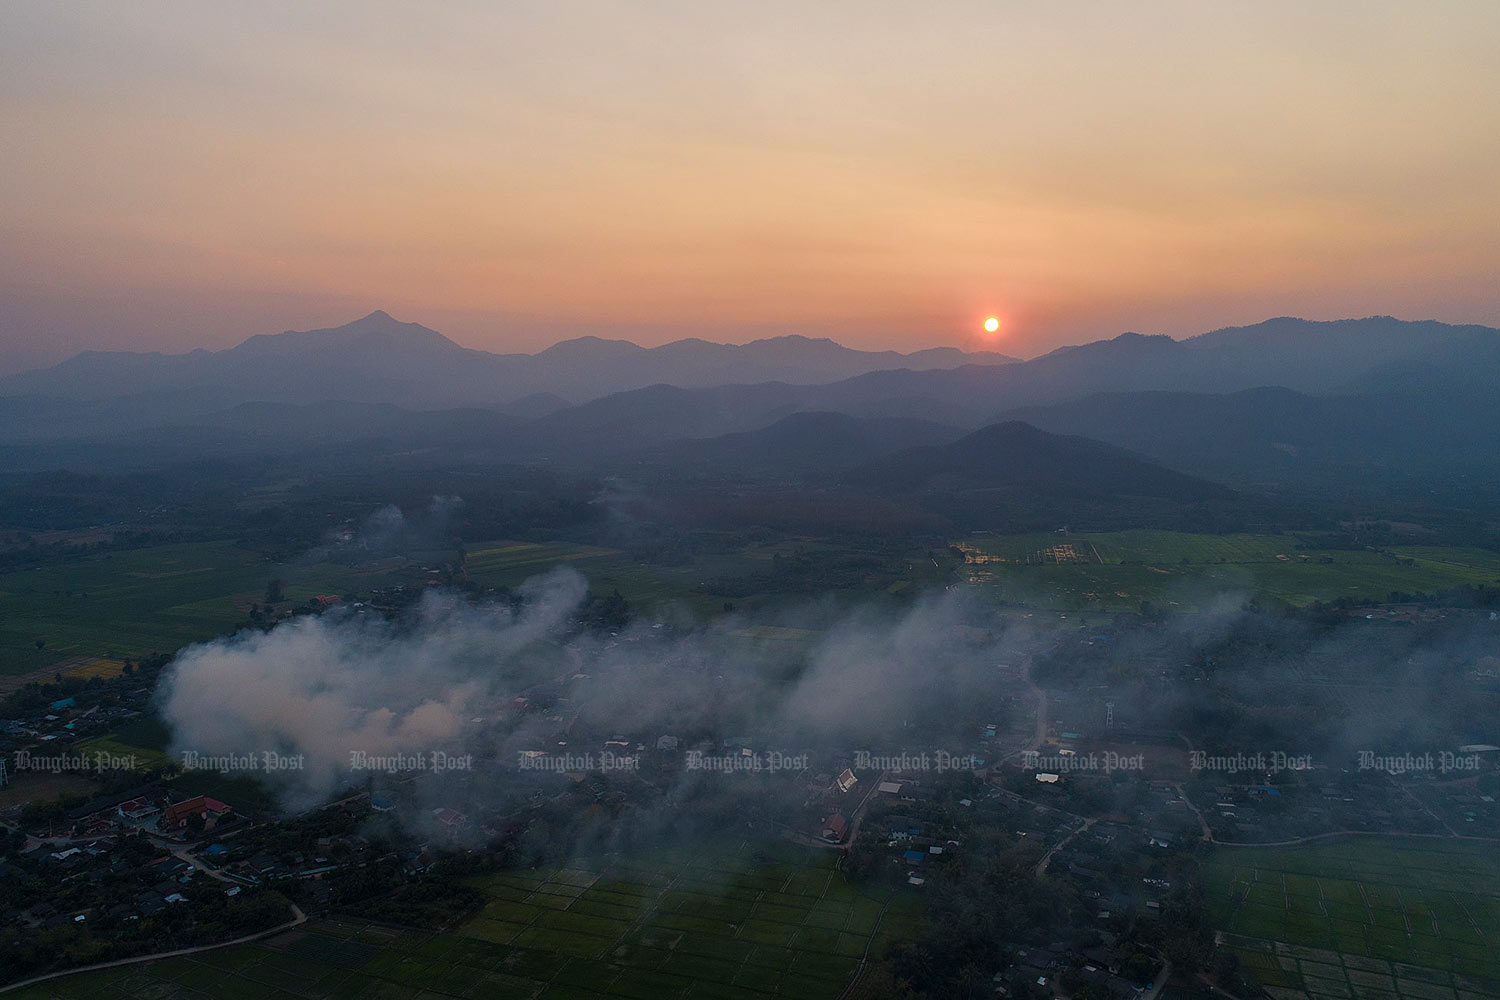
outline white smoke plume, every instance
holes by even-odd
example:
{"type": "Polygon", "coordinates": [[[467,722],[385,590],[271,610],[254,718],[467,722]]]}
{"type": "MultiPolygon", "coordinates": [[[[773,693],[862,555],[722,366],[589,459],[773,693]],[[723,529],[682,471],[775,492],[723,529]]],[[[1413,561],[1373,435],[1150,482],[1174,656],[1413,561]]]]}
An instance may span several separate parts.
{"type": "Polygon", "coordinates": [[[159,694],[163,714],[174,729],[173,751],[192,751],[209,758],[273,753],[303,756],[304,767],[274,776],[292,807],[312,804],[347,779],[351,752],[419,754],[450,747],[457,751],[468,720],[507,690],[517,652],[552,634],[569,618],[585,594],[584,579],[572,570],[558,570],[530,582],[522,592],[527,599],[520,612],[497,606],[472,608],[446,595],[426,594],[412,626],[402,630],[349,615],[298,618],[265,632],[251,632],[185,649],[164,674],[159,694]]]}

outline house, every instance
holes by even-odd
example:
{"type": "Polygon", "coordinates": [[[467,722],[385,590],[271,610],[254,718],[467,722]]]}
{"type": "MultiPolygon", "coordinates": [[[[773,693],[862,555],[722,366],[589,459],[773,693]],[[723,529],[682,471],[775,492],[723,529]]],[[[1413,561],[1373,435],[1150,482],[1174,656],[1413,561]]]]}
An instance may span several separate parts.
{"type": "Polygon", "coordinates": [[[841,813],[833,813],[825,821],[821,838],[832,843],[841,843],[847,833],[847,820],[841,813]]]}
{"type": "Polygon", "coordinates": [[[247,868],[258,875],[264,875],[275,869],[280,863],[276,857],[268,854],[262,854],[252,857],[247,863],[247,868]]]}
{"type": "Polygon", "coordinates": [[[840,793],[848,793],[857,783],[858,779],[849,768],[845,767],[834,782],[840,793]]]}
{"type": "Polygon", "coordinates": [[[67,817],[70,823],[80,826],[87,826],[99,821],[111,823],[122,817],[120,809],[124,803],[132,803],[138,800],[144,805],[160,798],[162,791],[161,786],[153,783],[134,787],[87,803],[68,812],[67,817]]]}
{"type": "Polygon", "coordinates": [[[908,839],[921,835],[923,831],[922,824],[917,820],[908,816],[890,815],[886,821],[890,831],[890,839],[908,839]]]}
{"type": "Polygon", "coordinates": [[[141,796],[132,799],[117,806],[116,811],[119,818],[129,824],[137,827],[146,826],[157,821],[162,810],[148,798],[141,796]]]}
{"type": "Polygon", "coordinates": [[[456,837],[461,828],[467,821],[466,816],[458,810],[446,807],[440,807],[433,810],[433,816],[442,827],[449,837],[456,837]]]}
{"type": "Polygon", "coordinates": [[[187,829],[191,817],[196,816],[202,820],[203,829],[212,828],[219,819],[231,811],[231,807],[215,799],[200,795],[168,806],[161,816],[160,827],[164,832],[174,832],[187,829]]]}

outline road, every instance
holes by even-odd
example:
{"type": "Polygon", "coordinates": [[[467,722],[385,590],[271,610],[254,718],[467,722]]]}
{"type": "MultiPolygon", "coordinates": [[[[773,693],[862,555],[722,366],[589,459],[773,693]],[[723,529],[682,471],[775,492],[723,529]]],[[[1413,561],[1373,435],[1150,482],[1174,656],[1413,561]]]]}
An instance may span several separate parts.
{"type": "Polygon", "coordinates": [[[1169,960],[1163,958],[1163,966],[1154,981],[1152,988],[1141,996],[1140,1000],[1155,1000],[1168,983],[1172,972],[1172,966],[1169,960]]]}
{"type": "Polygon", "coordinates": [[[1202,840],[1209,843],[1215,843],[1211,828],[1202,813],[1186,794],[1180,783],[1176,783],[1171,786],[1196,817],[1200,825],[1202,840]]]}
{"type": "Polygon", "coordinates": [[[820,838],[816,838],[782,824],[786,837],[803,845],[818,848],[843,850],[849,847],[855,842],[869,801],[878,789],[879,784],[887,779],[888,771],[882,771],[879,777],[870,782],[869,787],[858,805],[848,816],[848,825],[845,838],[840,843],[830,843],[820,838]]]}
{"type": "Polygon", "coordinates": [[[283,932],[306,922],[307,917],[296,904],[291,904],[290,908],[294,916],[291,921],[266,930],[224,942],[106,962],[42,975],[0,987],[0,994],[20,989],[45,981],[67,976],[200,953],[252,942],[283,932]]]}
{"type": "Polygon", "coordinates": [[[208,875],[215,880],[236,885],[240,884],[217,870],[208,866],[193,854],[186,845],[175,845],[155,837],[149,837],[150,841],[154,846],[167,851],[177,858],[189,864],[196,870],[208,875]]]}
{"type": "Polygon", "coordinates": [[[1035,682],[1032,676],[1034,661],[1028,658],[1021,672],[1024,683],[1035,699],[1035,724],[1032,737],[1028,743],[1023,746],[1006,753],[1002,759],[1009,759],[1023,756],[1026,752],[1035,752],[1040,750],[1047,738],[1049,701],[1047,692],[1035,682]]]}
{"type": "Polygon", "coordinates": [[[1039,751],[1046,739],[1047,733],[1047,719],[1049,704],[1047,692],[1036,683],[1032,675],[1034,661],[1028,657],[1025,667],[1024,676],[1028,687],[1036,697],[1036,725],[1032,741],[1025,749],[1032,752],[1039,751]]]}
{"type": "Polygon", "coordinates": [[[1096,822],[1096,818],[1086,818],[1081,826],[1070,833],[1046,852],[1035,868],[1035,876],[1040,877],[1045,873],[1047,866],[1054,854],[1079,834],[1087,830],[1096,822]]]}

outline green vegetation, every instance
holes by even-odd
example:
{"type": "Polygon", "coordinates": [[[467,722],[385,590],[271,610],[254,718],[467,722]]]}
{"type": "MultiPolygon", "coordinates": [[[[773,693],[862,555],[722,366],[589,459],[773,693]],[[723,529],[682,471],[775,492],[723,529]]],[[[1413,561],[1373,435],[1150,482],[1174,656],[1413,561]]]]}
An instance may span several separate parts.
{"type": "Polygon", "coordinates": [[[15,677],[49,667],[71,656],[110,656],[137,658],[216,637],[244,622],[252,604],[263,600],[270,579],[285,578],[287,600],[300,603],[315,594],[381,585],[390,573],[386,570],[362,570],[324,564],[304,567],[279,566],[229,540],[168,545],[96,553],[0,574],[0,670],[15,677]]]}
{"type": "Polygon", "coordinates": [[[769,532],[767,538],[734,537],[705,532],[691,536],[692,554],[669,559],[647,559],[623,550],[562,542],[534,543],[503,541],[475,543],[466,548],[465,572],[469,580],[488,587],[513,587],[555,565],[568,564],[584,574],[595,594],[619,593],[635,607],[649,614],[664,605],[679,605],[704,618],[722,612],[727,601],[742,611],[768,607],[788,598],[852,591],[867,599],[875,594],[904,594],[950,582],[954,559],[944,550],[929,553],[913,544],[872,543],[866,546],[821,539],[786,537],[769,532]]]}
{"type": "Polygon", "coordinates": [[[658,852],[647,857],[576,863],[572,868],[544,871],[505,871],[472,879],[490,901],[454,933],[399,930],[346,919],[316,921],[266,941],[143,965],[58,979],[14,994],[19,998],[216,997],[506,997],[557,1000],[585,998],[756,1000],[768,997],[835,998],[845,989],[866,949],[893,934],[908,932],[915,922],[916,897],[853,887],[833,867],[833,854],[780,845],[658,852]]]}
{"type": "Polygon", "coordinates": [[[1225,943],[1233,949],[1247,976],[1266,985],[1305,990],[1309,994],[1347,996],[1345,981],[1373,996],[1395,995],[1465,997],[1493,996],[1500,985],[1500,958],[1492,945],[1500,936],[1500,860],[1489,843],[1423,839],[1349,838],[1293,848],[1216,849],[1204,867],[1205,894],[1215,926],[1226,931],[1225,943]]]}
{"type": "Polygon", "coordinates": [[[559,565],[570,565],[585,575],[593,592],[606,594],[617,590],[634,606],[649,610],[655,605],[674,602],[686,605],[696,614],[711,614],[720,610],[721,602],[695,589],[705,573],[700,564],[670,565],[644,562],[622,550],[562,542],[534,543],[507,540],[473,543],[466,550],[465,570],[469,579],[485,587],[515,587],[529,578],[559,565]]]}
{"type": "Polygon", "coordinates": [[[507,872],[487,877],[481,884],[492,901],[458,933],[467,937],[570,956],[554,978],[609,996],[836,996],[850,980],[860,959],[882,933],[910,919],[914,900],[883,889],[855,889],[832,867],[833,855],[780,845],[751,850],[742,845],[738,850],[678,850],[543,873],[507,872]]]}
{"type": "Polygon", "coordinates": [[[1224,590],[1263,594],[1297,606],[1343,599],[1384,601],[1392,594],[1430,593],[1464,585],[1490,585],[1500,581],[1500,558],[1488,550],[1454,547],[1318,548],[1315,540],[1288,534],[1195,534],[1164,531],[1136,530],[1104,533],[1044,533],[1006,536],[974,536],[957,543],[971,561],[963,568],[968,579],[987,585],[998,599],[1060,609],[1135,610],[1143,600],[1165,607],[1195,608],[1224,590]]]}

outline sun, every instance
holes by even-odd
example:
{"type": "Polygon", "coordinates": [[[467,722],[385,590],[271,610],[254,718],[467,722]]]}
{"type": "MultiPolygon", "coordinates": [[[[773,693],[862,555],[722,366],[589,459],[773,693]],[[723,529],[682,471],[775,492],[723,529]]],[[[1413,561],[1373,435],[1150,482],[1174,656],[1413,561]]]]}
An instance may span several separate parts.
{"type": "Polygon", "coordinates": [[[992,334],[998,331],[1000,323],[997,317],[991,316],[984,320],[983,327],[985,331],[992,334]]]}

